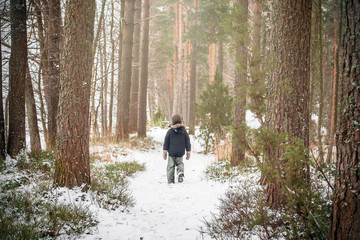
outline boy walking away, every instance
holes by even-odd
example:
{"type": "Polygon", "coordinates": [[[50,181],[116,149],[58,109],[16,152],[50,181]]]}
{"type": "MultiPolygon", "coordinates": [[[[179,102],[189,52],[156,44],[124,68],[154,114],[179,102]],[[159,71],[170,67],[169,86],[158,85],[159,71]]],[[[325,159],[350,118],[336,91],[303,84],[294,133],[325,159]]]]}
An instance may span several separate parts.
{"type": "Polygon", "coordinates": [[[179,183],[183,182],[184,174],[184,167],[183,158],[186,149],[186,159],[188,160],[190,157],[191,145],[189,136],[185,128],[185,125],[182,120],[179,114],[172,115],[172,122],[168,131],[165,137],[163,148],[163,157],[165,161],[167,157],[167,153],[169,153],[168,159],[167,172],[167,178],[169,184],[175,182],[174,177],[175,169],[175,165],[177,168],[178,181],[179,183]]]}

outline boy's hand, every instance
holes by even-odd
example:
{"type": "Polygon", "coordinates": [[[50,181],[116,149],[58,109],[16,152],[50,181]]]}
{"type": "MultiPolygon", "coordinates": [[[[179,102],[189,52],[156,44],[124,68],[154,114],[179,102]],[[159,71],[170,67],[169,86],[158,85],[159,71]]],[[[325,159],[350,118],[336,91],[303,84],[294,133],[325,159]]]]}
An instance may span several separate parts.
{"type": "Polygon", "coordinates": [[[163,153],[163,159],[166,160],[167,158],[167,150],[164,150],[163,153]]]}
{"type": "Polygon", "coordinates": [[[190,152],[187,152],[186,156],[186,160],[189,160],[190,156],[190,152]]]}

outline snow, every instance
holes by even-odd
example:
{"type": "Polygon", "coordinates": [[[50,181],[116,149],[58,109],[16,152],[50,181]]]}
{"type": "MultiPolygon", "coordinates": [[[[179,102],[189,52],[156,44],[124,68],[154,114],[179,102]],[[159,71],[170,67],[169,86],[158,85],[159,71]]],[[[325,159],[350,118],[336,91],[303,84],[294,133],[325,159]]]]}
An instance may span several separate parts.
{"type": "MultiPolygon", "coordinates": [[[[135,206],[123,212],[119,211],[110,211],[99,208],[97,210],[100,222],[97,229],[93,234],[80,236],[84,239],[168,239],[178,240],[195,239],[207,239],[201,237],[197,229],[202,223],[202,219],[210,217],[210,211],[215,212],[219,197],[225,193],[228,185],[205,180],[203,172],[208,164],[211,164],[215,159],[214,155],[205,155],[197,153],[202,150],[199,142],[192,136],[190,136],[193,150],[190,160],[184,160],[185,168],[185,178],[183,183],[167,184],[166,171],[167,161],[163,160],[162,155],[162,143],[167,130],[158,128],[153,128],[148,132],[148,136],[158,143],[155,149],[149,151],[131,150],[127,150],[127,154],[111,154],[112,161],[127,161],[136,160],[137,162],[146,164],[146,171],[138,174],[135,178],[131,180],[130,188],[133,196],[136,200],[135,206]]],[[[94,147],[91,151],[98,151],[99,147],[94,147]]]]}

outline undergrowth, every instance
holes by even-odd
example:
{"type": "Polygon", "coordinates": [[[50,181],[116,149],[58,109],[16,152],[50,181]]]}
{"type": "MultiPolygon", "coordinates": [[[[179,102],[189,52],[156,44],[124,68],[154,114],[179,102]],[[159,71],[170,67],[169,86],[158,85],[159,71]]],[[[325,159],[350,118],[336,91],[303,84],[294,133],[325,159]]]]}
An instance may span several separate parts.
{"type": "Polygon", "coordinates": [[[134,177],[136,173],[145,170],[145,165],[130,161],[112,164],[107,164],[95,168],[96,161],[102,161],[99,155],[93,156],[91,160],[92,183],[89,193],[81,192],[81,189],[53,188],[53,178],[55,159],[54,152],[24,152],[15,159],[8,158],[5,163],[5,167],[0,174],[0,239],[44,239],[63,238],[74,239],[85,233],[91,233],[98,223],[97,213],[89,208],[95,202],[101,208],[112,210],[120,209],[122,211],[134,205],[135,201],[129,190],[129,177],[134,177]]]}

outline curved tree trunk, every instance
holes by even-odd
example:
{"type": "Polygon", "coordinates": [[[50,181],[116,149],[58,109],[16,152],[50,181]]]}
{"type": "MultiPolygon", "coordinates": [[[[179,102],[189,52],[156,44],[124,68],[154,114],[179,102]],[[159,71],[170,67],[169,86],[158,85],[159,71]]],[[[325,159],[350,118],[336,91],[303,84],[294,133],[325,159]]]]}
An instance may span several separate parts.
{"type": "Polygon", "coordinates": [[[335,191],[329,235],[329,239],[333,240],[338,239],[360,239],[360,200],[359,196],[360,188],[360,180],[359,176],[360,168],[360,130],[360,107],[360,76],[359,72],[360,52],[360,37],[359,33],[360,17],[360,2],[356,0],[345,0],[345,10],[346,22],[343,46],[344,51],[343,60],[343,80],[341,86],[343,90],[341,98],[341,107],[344,111],[340,118],[340,129],[336,136],[337,156],[335,186],[335,191]]]}
{"type": "Polygon", "coordinates": [[[147,96],[148,74],[149,40],[150,8],[150,0],[144,0],[144,12],[143,17],[144,21],[142,37],[141,52],[141,66],[140,87],[139,110],[138,137],[145,137],[146,135],[147,116],[146,112],[147,100],[147,96]]]}
{"type": "Polygon", "coordinates": [[[8,154],[13,158],[26,148],[25,122],[25,87],[26,79],[27,51],[26,7],[26,0],[10,0],[10,7],[11,29],[11,52],[9,66],[9,79],[10,83],[9,96],[9,132],[7,150],[8,154]]]}
{"type": "Polygon", "coordinates": [[[54,186],[65,186],[69,187],[80,186],[83,184],[90,185],[89,140],[89,112],[90,94],[92,70],[92,45],[94,37],[95,0],[73,0],[67,2],[66,9],[64,36],[64,49],[63,53],[61,77],[61,86],[58,123],[58,135],[56,144],[57,156],[55,167],[54,186]]]}

